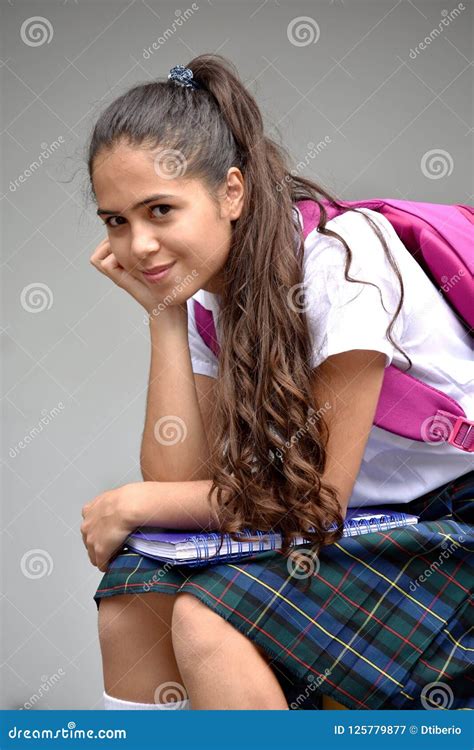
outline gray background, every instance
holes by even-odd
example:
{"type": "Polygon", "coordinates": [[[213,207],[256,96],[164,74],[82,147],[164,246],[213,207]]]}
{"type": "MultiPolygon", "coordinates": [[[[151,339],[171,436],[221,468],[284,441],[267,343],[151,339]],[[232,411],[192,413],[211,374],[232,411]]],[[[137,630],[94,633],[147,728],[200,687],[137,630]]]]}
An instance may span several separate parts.
{"type": "Polygon", "coordinates": [[[433,202],[472,203],[472,4],[465,0],[464,10],[437,34],[434,30],[458,4],[422,0],[293,2],[200,0],[190,18],[178,28],[172,22],[192,4],[159,1],[66,0],[27,2],[1,0],[2,42],[1,184],[3,313],[2,326],[3,361],[1,662],[2,708],[101,709],[102,675],[94,592],[102,574],[90,564],[80,535],[81,507],[101,492],[140,479],[139,458],[149,363],[149,342],[142,307],[89,264],[89,257],[105,233],[86,195],[87,179],[83,148],[98,111],[131,85],[167,75],[170,68],[204,52],[219,52],[233,61],[261,106],[269,133],[287,145],[299,170],[346,198],[389,197],[433,202]],[[28,37],[28,18],[43,16],[41,36],[28,37]],[[308,31],[297,32],[300,16],[310,17],[308,31]],[[143,52],[170,29],[150,56],[143,52]],[[432,41],[424,50],[414,51],[427,36],[432,41]],[[38,166],[41,150],[49,154],[38,166]],[[321,144],[316,153],[308,144],[321,144]]]}

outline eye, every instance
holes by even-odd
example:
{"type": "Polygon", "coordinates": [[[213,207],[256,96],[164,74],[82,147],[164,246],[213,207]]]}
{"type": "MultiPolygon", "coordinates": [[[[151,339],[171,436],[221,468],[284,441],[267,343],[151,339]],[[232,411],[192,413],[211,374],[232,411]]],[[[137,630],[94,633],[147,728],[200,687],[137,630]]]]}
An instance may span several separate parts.
{"type": "MultiPolygon", "coordinates": [[[[153,211],[155,211],[155,209],[171,209],[171,206],[166,204],[160,204],[155,206],[154,206],[150,209],[153,211]]],[[[165,212],[168,213],[168,212],[169,211],[165,212]]]]}
{"type": "Polygon", "coordinates": [[[119,219],[123,219],[123,217],[117,216],[111,216],[104,221],[105,225],[108,226],[115,228],[117,225],[112,223],[112,220],[119,219]]]}
{"type": "MultiPolygon", "coordinates": [[[[122,219],[124,221],[126,220],[122,217],[118,216],[112,216],[108,218],[104,223],[108,226],[115,228],[121,224],[115,224],[111,222],[114,220],[118,220],[122,219]]],[[[149,208],[152,212],[158,209],[171,209],[171,206],[167,204],[159,204],[149,208]]],[[[166,213],[161,215],[163,218],[168,212],[167,210],[166,213]]],[[[158,213],[158,219],[160,216],[158,213]]]]}

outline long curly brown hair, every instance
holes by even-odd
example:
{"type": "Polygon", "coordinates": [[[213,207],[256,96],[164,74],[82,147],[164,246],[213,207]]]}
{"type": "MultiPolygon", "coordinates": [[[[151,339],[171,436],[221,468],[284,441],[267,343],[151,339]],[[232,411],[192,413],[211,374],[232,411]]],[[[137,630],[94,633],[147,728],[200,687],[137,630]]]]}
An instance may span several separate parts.
{"type": "MultiPolygon", "coordinates": [[[[285,148],[266,136],[259,107],[240,79],[232,63],[218,54],[202,54],[187,63],[200,87],[199,91],[170,84],[167,80],[137,85],[112,102],[96,122],[89,145],[88,163],[91,185],[93,161],[99,151],[123,139],[134,145],[166,146],[182,153],[187,162],[187,177],[201,177],[212,196],[216,196],[231,167],[239,167],[244,177],[245,195],[241,216],[233,222],[230,253],[223,271],[222,305],[218,324],[222,332],[212,429],[210,435],[212,485],[207,499],[219,516],[219,530],[239,539],[241,530],[281,531],[284,555],[292,553],[292,540],[299,534],[310,540],[312,553],[342,537],[343,514],[336,490],[322,481],[329,430],[320,404],[316,403],[311,358],[311,343],[304,304],[287,305],[288,295],[303,282],[304,239],[292,208],[297,200],[310,199],[319,203],[320,215],[317,232],[339,239],[346,251],[345,280],[356,281],[348,275],[353,254],[342,236],[326,228],[327,214],[320,196],[342,210],[352,210],[321,186],[289,170],[290,158],[285,148]]],[[[399,304],[387,331],[388,340],[410,361],[390,335],[404,299],[403,281],[383,235],[368,215],[362,213],[377,235],[399,280],[401,292],[399,304]]]]}

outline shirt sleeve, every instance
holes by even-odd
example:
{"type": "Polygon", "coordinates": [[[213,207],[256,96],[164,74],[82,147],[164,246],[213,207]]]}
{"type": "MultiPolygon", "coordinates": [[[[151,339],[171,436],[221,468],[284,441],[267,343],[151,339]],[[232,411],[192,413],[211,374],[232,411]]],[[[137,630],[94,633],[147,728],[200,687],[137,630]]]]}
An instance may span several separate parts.
{"type": "Polygon", "coordinates": [[[192,368],[194,373],[207,375],[211,377],[217,378],[218,374],[218,361],[212,350],[207,347],[197,329],[194,312],[194,300],[192,297],[187,300],[188,314],[188,339],[192,364],[192,368]]]}
{"type": "MultiPolygon", "coordinates": [[[[333,218],[328,227],[342,236],[352,251],[352,260],[347,274],[357,282],[345,281],[344,268],[347,255],[344,246],[338,239],[324,236],[315,231],[310,233],[305,241],[304,283],[307,315],[312,345],[312,368],[316,367],[331,355],[347,351],[364,349],[379,351],[386,355],[385,367],[389,366],[396,350],[385,334],[394,315],[400,299],[400,283],[374,230],[363,216],[352,211],[333,218]],[[359,282],[368,281],[377,286],[359,282]]],[[[380,228],[396,261],[392,248],[393,244],[400,241],[393,228],[386,218],[374,211],[367,212],[380,228]]],[[[403,306],[390,335],[399,345],[399,337],[403,329],[403,306]]]]}

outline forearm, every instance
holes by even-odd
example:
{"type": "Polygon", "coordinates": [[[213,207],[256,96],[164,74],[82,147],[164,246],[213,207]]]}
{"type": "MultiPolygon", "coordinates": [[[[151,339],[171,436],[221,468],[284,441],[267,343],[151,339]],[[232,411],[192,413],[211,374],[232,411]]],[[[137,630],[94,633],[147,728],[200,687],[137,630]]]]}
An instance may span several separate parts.
{"type": "Polygon", "coordinates": [[[135,529],[139,526],[161,526],[166,528],[213,531],[219,528],[215,502],[216,492],[212,495],[212,505],[208,500],[208,496],[211,485],[211,479],[204,480],[169,482],[153,481],[143,482],[139,492],[136,492],[136,497],[132,497],[128,513],[128,521],[135,529]]]}
{"type": "Polygon", "coordinates": [[[141,468],[144,481],[184,481],[208,477],[205,467],[210,454],[195,386],[188,340],[186,310],[175,309],[150,320],[151,348],[151,357],[146,416],[141,448],[141,468]]]}

